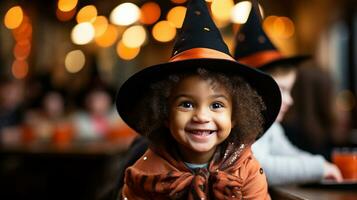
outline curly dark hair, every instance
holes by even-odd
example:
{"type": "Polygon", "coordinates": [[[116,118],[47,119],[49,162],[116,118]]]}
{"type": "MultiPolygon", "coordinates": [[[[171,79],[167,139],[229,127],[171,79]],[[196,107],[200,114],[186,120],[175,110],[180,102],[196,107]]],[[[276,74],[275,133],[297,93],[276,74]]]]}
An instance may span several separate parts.
{"type": "Polygon", "coordinates": [[[264,120],[263,121],[262,111],[266,109],[261,97],[257,93],[243,78],[237,75],[228,75],[209,71],[199,67],[197,70],[189,72],[172,74],[165,79],[156,82],[151,85],[146,98],[141,100],[139,104],[136,108],[136,113],[140,113],[139,127],[138,128],[141,134],[145,136],[155,145],[161,144],[165,141],[172,140],[171,134],[167,134],[169,131],[165,124],[169,115],[169,98],[172,90],[179,82],[181,80],[188,76],[197,75],[205,80],[209,80],[213,87],[217,86],[217,84],[224,87],[231,94],[232,100],[232,121],[235,125],[232,129],[227,141],[238,141],[242,144],[249,144],[255,141],[258,134],[262,133],[264,120]]]}

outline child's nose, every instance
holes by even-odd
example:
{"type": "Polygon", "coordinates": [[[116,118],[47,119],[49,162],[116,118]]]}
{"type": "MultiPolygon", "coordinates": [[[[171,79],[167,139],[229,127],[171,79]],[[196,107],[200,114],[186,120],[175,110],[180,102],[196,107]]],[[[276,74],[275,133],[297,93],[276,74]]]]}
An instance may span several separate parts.
{"type": "Polygon", "coordinates": [[[192,119],[194,122],[201,123],[206,123],[210,121],[210,119],[209,110],[204,108],[199,108],[198,110],[197,108],[194,114],[192,119]]]}

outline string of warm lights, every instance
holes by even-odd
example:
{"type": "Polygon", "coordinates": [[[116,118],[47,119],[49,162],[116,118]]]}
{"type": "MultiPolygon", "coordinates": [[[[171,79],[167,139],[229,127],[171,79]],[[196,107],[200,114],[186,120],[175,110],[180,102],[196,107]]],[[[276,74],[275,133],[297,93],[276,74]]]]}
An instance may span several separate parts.
{"type": "MultiPolygon", "coordinates": [[[[56,15],[59,21],[67,21],[75,19],[77,23],[71,30],[71,41],[77,45],[86,45],[93,43],[102,48],[107,48],[113,46],[116,42],[116,52],[119,58],[125,60],[132,60],[139,54],[142,47],[148,43],[148,34],[151,34],[152,38],[158,42],[165,43],[170,42],[176,37],[177,29],[181,28],[186,11],[186,7],[182,5],[188,0],[171,0],[174,6],[168,11],[164,19],[161,17],[163,13],[159,4],[154,1],[150,1],[146,2],[140,6],[130,2],[125,2],[118,5],[111,11],[109,17],[99,14],[95,5],[87,5],[81,8],[78,7],[78,0],[57,0],[56,15]],[[148,26],[152,27],[150,32],[148,26]]],[[[251,1],[241,1],[235,4],[233,0],[206,0],[211,10],[212,16],[218,27],[222,28],[232,24],[242,24],[246,21],[251,8],[251,1]]],[[[272,37],[286,39],[292,37],[294,33],[294,24],[288,17],[268,16],[263,23],[265,31],[272,37]]],[[[85,55],[81,50],[75,49],[67,53],[65,60],[65,66],[68,72],[75,73],[81,70],[85,63],[85,55]]],[[[14,6],[8,10],[4,20],[6,27],[14,31],[22,24],[24,24],[25,18],[21,6],[14,6]]],[[[17,41],[17,53],[29,49],[25,52],[29,54],[31,47],[31,43],[17,41]]],[[[26,76],[25,70],[16,73],[15,77],[22,78],[26,76]]],[[[17,67],[19,58],[16,58],[16,65],[17,67]]],[[[262,14],[263,16],[263,10],[260,6],[262,14]]],[[[27,26],[31,26],[27,21],[27,26]]]]}
{"type": "Polygon", "coordinates": [[[27,76],[29,69],[28,61],[27,60],[29,56],[31,51],[32,31],[32,26],[31,22],[29,18],[20,6],[14,6],[8,10],[5,16],[4,21],[5,26],[12,31],[12,35],[15,41],[15,44],[13,50],[14,60],[12,64],[11,71],[13,76],[18,79],[21,79],[27,76]]]}

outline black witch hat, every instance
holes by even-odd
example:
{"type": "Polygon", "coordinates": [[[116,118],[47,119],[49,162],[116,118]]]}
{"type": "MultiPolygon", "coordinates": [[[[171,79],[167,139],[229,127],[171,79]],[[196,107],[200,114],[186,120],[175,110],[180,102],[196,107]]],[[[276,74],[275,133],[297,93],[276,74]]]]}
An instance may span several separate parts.
{"type": "Polygon", "coordinates": [[[262,18],[260,14],[259,7],[257,0],[252,0],[252,7],[246,23],[242,25],[240,29],[236,35],[236,44],[234,52],[234,58],[241,63],[246,64],[252,67],[265,71],[275,67],[273,66],[290,65],[294,65],[299,63],[311,57],[307,55],[287,57],[282,55],[281,53],[274,45],[270,40],[264,31],[262,25],[262,18]]]}
{"type": "Polygon", "coordinates": [[[220,33],[210,16],[206,4],[204,0],[190,0],[187,6],[187,11],[181,31],[179,33],[174,46],[172,56],[168,62],[148,67],[138,72],[129,78],[121,87],[118,93],[116,104],[118,112],[124,121],[132,128],[140,133],[139,123],[140,113],[135,112],[135,109],[142,99],[145,99],[152,83],[163,80],[172,74],[182,72],[195,71],[199,68],[207,69],[208,71],[226,74],[236,74],[242,77],[261,96],[266,106],[266,110],[264,110],[262,114],[265,122],[263,126],[265,132],[275,120],[279,111],[281,103],[281,97],[279,89],[275,81],[268,75],[264,73],[236,62],[229,52],[228,48],[224,42],[220,33]]]}

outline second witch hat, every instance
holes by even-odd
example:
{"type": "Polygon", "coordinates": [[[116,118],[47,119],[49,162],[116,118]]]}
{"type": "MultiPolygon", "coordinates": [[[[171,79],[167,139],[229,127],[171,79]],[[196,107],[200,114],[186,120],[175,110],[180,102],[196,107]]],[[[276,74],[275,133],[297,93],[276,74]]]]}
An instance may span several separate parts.
{"type": "Polygon", "coordinates": [[[235,40],[236,40],[236,44],[234,52],[234,58],[239,62],[264,71],[279,66],[287,64],[297,64],[305,60],[310,58],[310,56],[304,55],[300,55],[288,57],[283,55],[275,46],[270,40],[264,31],[262,25],[262,18],[260,14],[259,7],[257,0],[251,0],[252,7],[246,23],[242,25],[237,34],[235,40]]]}

